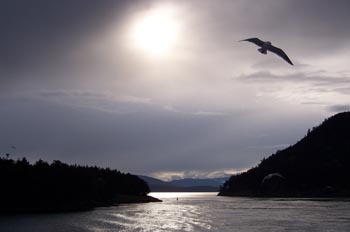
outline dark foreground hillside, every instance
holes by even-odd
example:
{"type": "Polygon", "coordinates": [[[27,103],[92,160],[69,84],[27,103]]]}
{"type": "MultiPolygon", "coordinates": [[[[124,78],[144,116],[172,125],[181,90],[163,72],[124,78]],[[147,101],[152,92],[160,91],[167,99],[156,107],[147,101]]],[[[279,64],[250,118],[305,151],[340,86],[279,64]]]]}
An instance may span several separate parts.
{"type": "Polygon", "coordinates": [[[232,176],[222,187],[219,195],[224,196],[257,196],[280,197],[350,197],[350,112],[344,112],[331,117],[327,119],[319,126],[308,131],[307,135],[296,144],[276,153],[265,159],[257,166],[243,173],[232,176]]]}
{"type": "Polygon", "coordinates": [[[128,174],[124,174],[116,170],[112,170],[108,168],[103,168],[72,165],[68,165],[56,160],[51,165],[39,159],[35,164],[30,164],[25,158],[16,161],[6,158],[0,158],[0,213],[31,212],[56,212],[82,210],[92,209],[97,206],[106,206],[120,203],[141,202],[146,202],[156,200],[146,195],[150,192],[147,183],[134,175],[128,174]]]}

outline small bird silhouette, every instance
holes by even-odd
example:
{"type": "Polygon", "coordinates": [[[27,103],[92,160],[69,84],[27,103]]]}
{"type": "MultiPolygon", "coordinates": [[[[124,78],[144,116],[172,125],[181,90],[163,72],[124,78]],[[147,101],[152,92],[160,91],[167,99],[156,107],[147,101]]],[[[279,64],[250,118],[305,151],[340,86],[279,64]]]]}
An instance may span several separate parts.
{"type": "Polygon", "coordinates": [[[258,50],[261,53],[266,55],[268,50],[269,51],[272,52],[284,59],[287,62],[292,65],[294,64],[292,62],[283,50],[277,47],[273,46],[271,42],[269,41],[263,41],[258,38],[247,38],[249,39],[240,40],[239,42],[243,41],[247,41],[255,44],[260,47],[258,50]]]}
{"type": "Polygon", "coordinates": [[[15,146],[11,146],[12,149],[16,150],[16,147],[15,146]]]}

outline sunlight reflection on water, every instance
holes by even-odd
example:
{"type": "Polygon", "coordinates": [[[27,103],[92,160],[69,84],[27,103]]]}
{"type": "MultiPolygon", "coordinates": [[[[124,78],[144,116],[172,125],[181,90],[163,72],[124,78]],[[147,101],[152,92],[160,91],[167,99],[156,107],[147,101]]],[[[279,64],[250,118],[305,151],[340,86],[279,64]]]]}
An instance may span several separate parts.
{"type": "Polygon", "coordinates": [[[233,231],[245,232],[250,231],[268,232],[273,231],[341,231],[350,231],[350,201],[345,199],[329,199],[325,200],[319,199],[269,199],[217,197],[215,193],[153,193],[149,195],[162,199],[163,202],[123,205],[112,207],[103,207],[92,211],[64,214],[48,214],[0,216],[0,232],[7,232],[47,231],[54,232],[70,231],[75,232],[110,232],[121,231],[125,232],[182,231],[216,231],[220,232],[233,231]]]}
{"type": "Polygon", "coordinates": [[[219,193],[215,192],[152,192],[154,193],[150,193],[149,195],[156,198],[164,200],[165,199],[169,199],[186,198],[196,198],[212,196],[215,196],[219,193]]]}
{"type": "Polygon", "coordinates": [[[120,206],[120,210],[124,213],[117,213],[113,214],[114,218],[108,222],[112,224],[116,222],[118,225],[126,228],[119,231],[196,231],[211,230],[211,223],[206,216],[201,213],[199,205],[189,204],[190,199],[209,196],[215,196],[216,193],[203,194],[193,193],[154,193],[150,195],[163,200],[163,202],[159,203],[127,205],[120,206]]]}

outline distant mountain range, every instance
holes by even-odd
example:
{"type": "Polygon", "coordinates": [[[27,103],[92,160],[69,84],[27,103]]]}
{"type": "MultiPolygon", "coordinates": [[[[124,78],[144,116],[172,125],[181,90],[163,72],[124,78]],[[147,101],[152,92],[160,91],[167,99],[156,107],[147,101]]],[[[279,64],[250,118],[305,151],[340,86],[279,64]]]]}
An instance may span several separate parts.
{"type": "Polygon", "coordinates": [[[187,178],[178,180],[166,181],[162,181],[162,180],[146,176],[139,175],[140,178],[147,182],[150,188],[151,192],[218,192],[221,185],[223,185],[228,178],[228,177],[217,178],[207,179],[197,179],[187,178]]]}
{"type": "Polygon", "coordinates": [[[219,195],[228,196],[256,196],[279,197],[350,197],[350,112],[344,112],[331,117],[327,119],[320,125],[308,130],[307,135],[294,145],[280,151],[261,161],[259,165],[243,173],[232,176],[222,187],[219,195]]]}

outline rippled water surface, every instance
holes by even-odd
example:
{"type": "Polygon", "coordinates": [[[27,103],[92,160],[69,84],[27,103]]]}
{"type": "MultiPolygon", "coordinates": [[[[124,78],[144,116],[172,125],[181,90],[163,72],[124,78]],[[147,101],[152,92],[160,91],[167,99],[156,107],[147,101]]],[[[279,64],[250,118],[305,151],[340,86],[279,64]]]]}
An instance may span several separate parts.
{"type": "Polygon", "coordinates": [[[164,200],[160,203],[133,204],[114,207],[100,208],[92,211],[75,213],[4,216],[0,216],[0,232],[29,231],[34,232],[81,231],[93,232],[112,231],[211,231],[238,231],[242,232],[249,231],[340,231],[350,232],[350,199],[268,199],[246,198],[217,197],[215,193],[152,193],[151,195],[164,200]]]}

